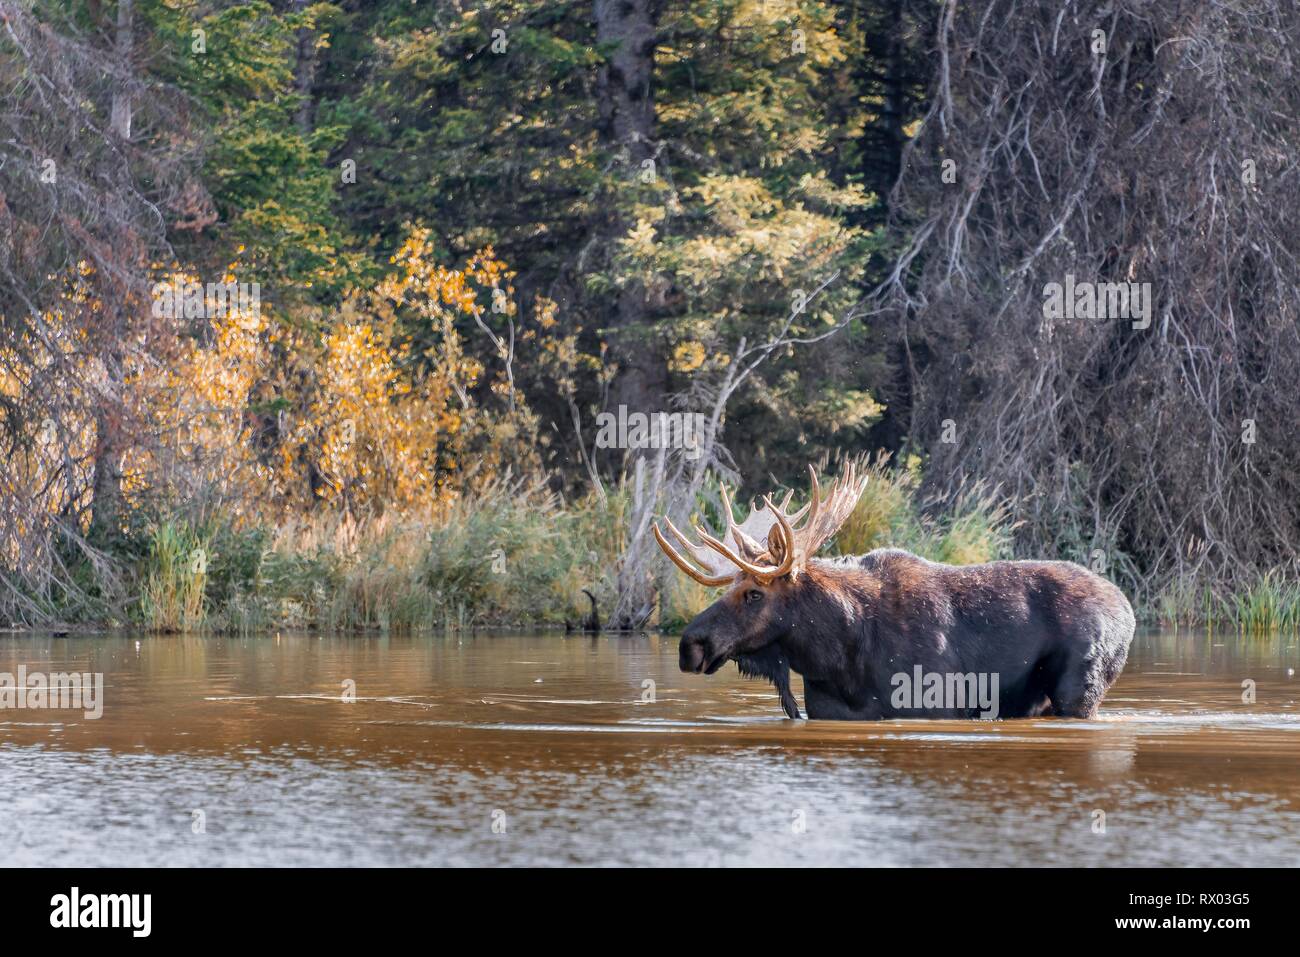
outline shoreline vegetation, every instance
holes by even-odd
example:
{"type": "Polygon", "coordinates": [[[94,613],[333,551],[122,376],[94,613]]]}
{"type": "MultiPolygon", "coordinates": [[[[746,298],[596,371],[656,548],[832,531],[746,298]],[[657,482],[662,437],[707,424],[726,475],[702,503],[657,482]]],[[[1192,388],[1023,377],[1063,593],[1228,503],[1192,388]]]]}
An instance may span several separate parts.
{"type": "MultiPolygon", "coordinates": [[[[51,621],[25,630],[67,632],[128,628],[161,634],[267,634],[284,630],[338,633],[408,633],[503,628],[561,628],[580,631],[592,596],[599,610],[613,607],[617,585],[613,574],[625,545],[626,496],[620,490],[563,503],[540,483],[502,481],[439,508],[402,516],[386,514],[367,519],[325,514],[273,527],[255,522],[239,524],[220,513],[199,519],[173,517],[149,528],[129,574],[139,590],[124,619],[90,616],[77,621],[51,621]]],[[[860,554],[878,547],[901,547],[938,562],[968,564],[1014,557],[1010,506],[982,486],[971,487],[947,512],[926,510],[918,462],[894,469],[883,454],[869,464],[872,481],[828,554],[860,554]]],[[[1184,582],[1134,602],[1140,622],[1149,625],[1204,627],[1250,635],[1300,628],[1300,588],[1269,573],[1243,592],[1224,595],[1184,582]]],[[[711,602],[718,591],[666,573],[658,611],[645,627],[674,631],[711,602]]],[[[716,485],[701,494],[696,514],[712,517],[720,504],[716,485]]],[[[1074,556],[1041,556],[1076,561],[1074,556]]]]}

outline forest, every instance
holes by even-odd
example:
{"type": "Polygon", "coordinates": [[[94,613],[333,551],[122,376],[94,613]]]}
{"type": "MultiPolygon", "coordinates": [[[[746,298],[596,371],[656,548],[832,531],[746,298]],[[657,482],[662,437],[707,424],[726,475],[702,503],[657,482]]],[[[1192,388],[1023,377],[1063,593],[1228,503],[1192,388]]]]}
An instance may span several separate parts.
{"type": "Polygon", "coordinates": [[[870,472],[866,493],[830,548],[843,555],[891,545],[954,564],[1010,558],[1072,559],[1117,582],[1145,620],[1255,630],[1300,626],[1300,12],[1292,0],[431,0],[195,2],[191,0],[0,0],[0,628],[203,630],[462,628],[495,625],[673,627],[710,602],[709,590],[674,574],[650,534],[659,516],[717,527],[724,487],[741,503],[781,488],[806,496],[810,463],[823,476],[852,460],[870,472]]]}

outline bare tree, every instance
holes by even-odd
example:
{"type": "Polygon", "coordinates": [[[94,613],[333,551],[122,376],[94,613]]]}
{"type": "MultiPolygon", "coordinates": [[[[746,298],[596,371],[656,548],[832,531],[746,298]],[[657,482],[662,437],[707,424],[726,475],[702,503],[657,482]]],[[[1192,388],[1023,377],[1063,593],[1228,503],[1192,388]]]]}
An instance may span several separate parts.
{"type": "Polygon", "coordinates": [[[908,151],[890,206],[909,241],[874,303],[888,309],[902,356],[910,440],[933,457],[928,479],[935,490],[952,495],[972,472],[1002,484],[1021,511],[1020,546],[1027,552],[1102,562],[1149,594],[1176,579],[1205,578],[1220,588],[1273,566],[1293,567],[1300,542],[1300,481],[1292,465],[1300,434],[1299,262],[1300,108],[1300,18],[1293,3],[1068,1],[1054,5],[1015,0],[961,6],[949,0],[938,15],[931,108],[908,151]],[[1151,315],[1145,320],[1107,314],[1061,319],[1044,306],[1052,283],[1150,283],[1151,315]]]}
{"type": "Polygon", "coordinates": [[[153,440],[123,384],[128,364],[147,364],[167,346],[175,331],[152,320],[148,299],[152,268],[171,259],[167,229],[203,226],[214,219],[207,197],[193,175],[201,143],[193,136],[186,98],[150,79],[135,63],[141,40],[134,0],[118,2],[112,19],[91,29],[65,19],[57,6],[0,0],[0,357],[4,375],[22,391],[3,408],[3,437],[11,463],[44,456],[42,471],[14,467],[5,475],[0,535],[0,616],[30,622],[76,613],[77,606],[93,600],[109,606],[121,599],[121,577],[102,546],[120,527],[122,503],[121,459],[128,447],[153,440]],[[37,474],[47,477],[40,488],[11,487],[37,474]],[[78,576],[75,567],[88,565],[92,574],[78,576]],[[82,441],[87,414],[91,440],[82,441]]]}

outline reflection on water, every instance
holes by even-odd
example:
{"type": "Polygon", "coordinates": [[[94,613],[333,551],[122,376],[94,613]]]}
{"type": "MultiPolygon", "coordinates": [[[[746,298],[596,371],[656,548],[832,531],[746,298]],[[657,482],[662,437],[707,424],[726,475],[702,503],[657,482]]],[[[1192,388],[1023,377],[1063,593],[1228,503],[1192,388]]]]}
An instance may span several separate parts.
{"type": "Polygon", "coordinates": [[[1295,635],[1251,640],[1187,633],[1140,635],[1127,668],[1095,721],[788,722],[768,684],[740,679],[731,666],[711,678],[678,674],[675,639],[541,636],[205,638],[0,636],[0,672],[104,672],[104,717],[87,721],[80,711],[0,711],[0,861],[26,865],[621,864],[1082,865],[1293,865],[1300,860],[1300,653],[1295,635]],[[1255,703],[1242,703],[1246,680],[1253,682],[1255,703]]]}

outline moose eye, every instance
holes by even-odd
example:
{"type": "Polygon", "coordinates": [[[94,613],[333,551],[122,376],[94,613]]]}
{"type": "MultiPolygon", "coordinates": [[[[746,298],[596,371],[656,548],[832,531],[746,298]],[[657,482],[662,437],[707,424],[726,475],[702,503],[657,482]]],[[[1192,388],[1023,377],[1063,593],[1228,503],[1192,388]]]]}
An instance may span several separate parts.
{"type": "Polygon", "coordinates": [[[762,591],[755,589],[751,589],[745,593],[745,599],[746,603],[754,603],[762,600],[764,596],[762,591]]]}

